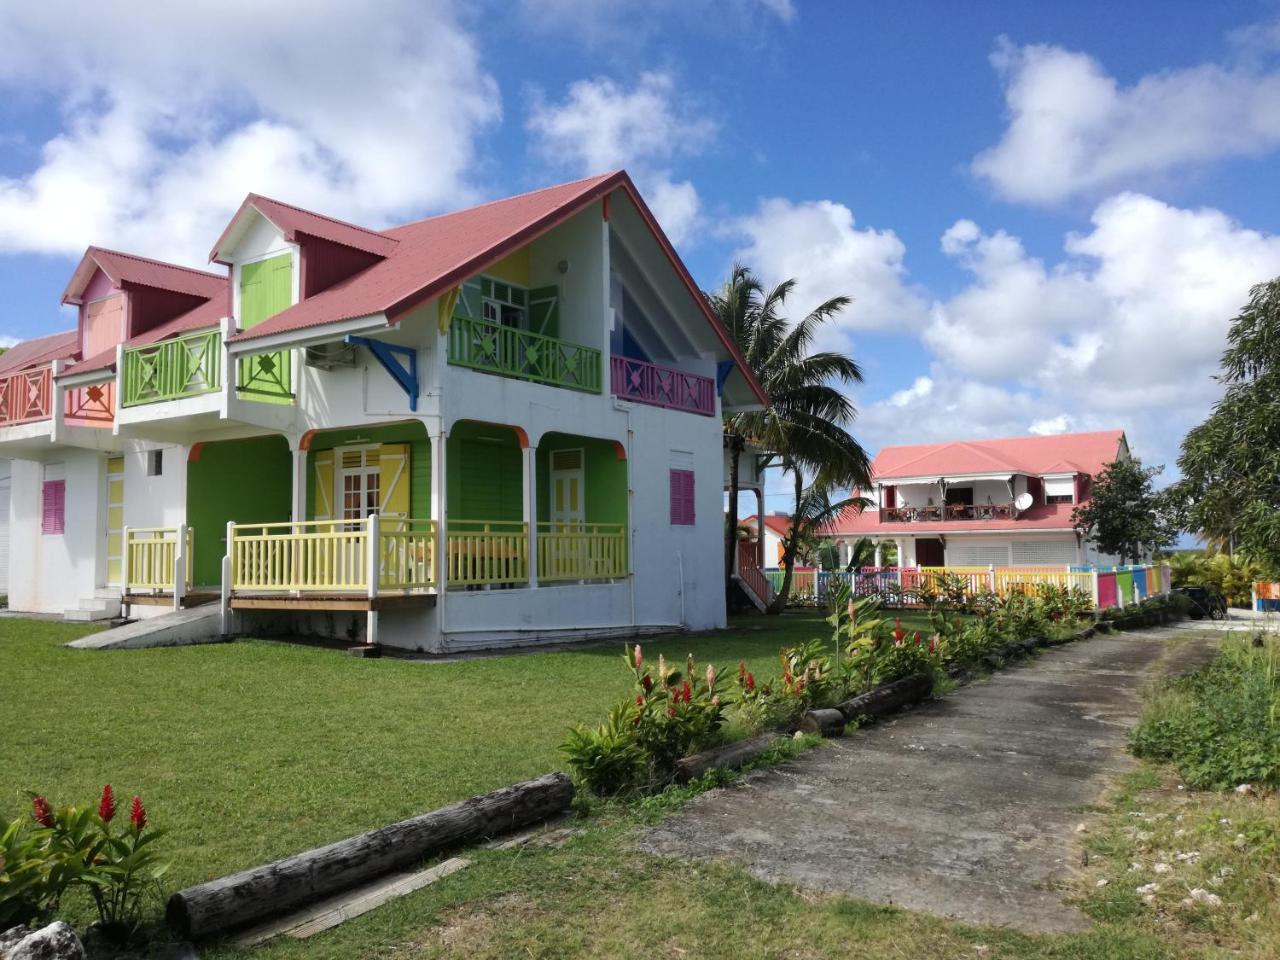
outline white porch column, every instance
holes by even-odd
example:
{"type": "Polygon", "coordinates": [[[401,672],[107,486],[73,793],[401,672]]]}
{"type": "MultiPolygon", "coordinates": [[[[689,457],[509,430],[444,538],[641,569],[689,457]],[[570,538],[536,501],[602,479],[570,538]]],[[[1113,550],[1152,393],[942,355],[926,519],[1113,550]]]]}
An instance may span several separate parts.
{"type": "Polygon", "coordinates": [[[528,584],[532,589],[538,586],[538,566],[536,464],[537,446],[529,445],[522,450],[523,464],[523,484],[522,513],[523,521],[527,526],[528,548],[528,584]]]}
{"type": "Polygon", "coordinates": [[[288,439],[292,460],[291,495],[291,519],[295,524],[306,520],[307,469],[308,451],[301,448],[301,437],[289,437],[288,439]]]}
{"type": "Polygon", "coordinates": [[[873,565],[878,568],[882,566],[883,546],[883,542],[877,539],[874,546],[874,552],[873,565]]]}
{"type": "Polygon", "coordinates": [[[434,571],[437,594],[438,623],[444,624],[443,609],[447,584],[447,493],[446,454],[448,431],[441,430],[437,433],[429,435],[431,488],[430,493],[430,515],[435,524],[434,551],[434,571]]]}
{"type": "Polygon", "coordinates": [[[181,611],[187,587],[188,543],[188,526],[184,523],[178,525],[176,534],[177,538],[174,563],[174,577],[173,610],[181,611]]]}
{"type": "Polygon", "coordinates": [[[378,595],[380,572],[380,515],[372,512],[367,519],[367,551],[366,568],[368,585],[367,592],[370,607],[367,612],[366,635],[366,645],[376,646],[378,642],[378,612],[375,606],[378,595]]]}

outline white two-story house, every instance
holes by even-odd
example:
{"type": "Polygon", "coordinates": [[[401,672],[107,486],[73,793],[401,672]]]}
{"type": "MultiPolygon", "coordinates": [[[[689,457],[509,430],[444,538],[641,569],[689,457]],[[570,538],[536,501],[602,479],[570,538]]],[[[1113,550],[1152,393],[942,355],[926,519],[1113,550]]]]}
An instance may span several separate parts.
{"type": "Polygon", "coordinates": [[[1106,464],[1130,456],[1123,431],[1111,431],[884,447],[872,464],[873,488],[866,494],[874,503],[864,511],[846,513],[823,532],[835,545],[842,565],[860,537],[877,543],[876,566],[880,565],[883,542],[895,543],[900,567],[1051,566],[1116,563],[1116,558],[1099,554],[1095,546],[1077,535],[1071,520],[1075,507],[1089,498],[1093,480],[1106,464]]]}
{"type": "Polygon", "coordinates": [[[139,617],[191,604],[218,604],[226,633],[293,632],[436,651],[578,636],[717,627],[724,623],[721,412],[762,406],[765,398],[625,171],[548,188],[385,230],[372,230],[255,195],[247,197],[212,248],[210,272],[90,248],[64,296],[80,313],[79,329],[19,346],[0,359],[0,397],[18,398],[0,410],[0,457],[12,459],[9,519],[9,603],[14,609],[104,615],[119,603],[139,617]]]}

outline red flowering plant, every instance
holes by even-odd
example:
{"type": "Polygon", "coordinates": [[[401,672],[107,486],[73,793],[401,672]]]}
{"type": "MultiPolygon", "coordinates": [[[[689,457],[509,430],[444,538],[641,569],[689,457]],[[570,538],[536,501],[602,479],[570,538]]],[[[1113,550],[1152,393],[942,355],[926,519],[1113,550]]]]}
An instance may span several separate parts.
{"type": "Polygon", "coordinates": [[[594,731],[580,726],[572,730],[560,749],[581,782],[598,795],[612,795],[665,784],[670,780],[678,759],[715,741],[731,701],[722,690],[722,682],[717,670],[711,664],[699,671],[691,654],[687,659],[683,672],[660,655],[655,664],[648,664],[639,645],[624,649],[624,662],[634,678],[633,692],[610,713],[608,722],[594,731]]]}
{"type": "Polygon", "coordinates": [[[144,894],[153,890],[168,866],[159,864],[151,845],[163,833],[148,828],[146,810],[140,798],[134,796],[127,825],[112,827],[117,811],[113,789],[108,785],[104,787],[96,808],[68,806],[56,809],[43,795],[32,795],[30,827],[25,820],[14,821],[0,837],[0,929],[13,923],[44,919],[57,911],[64,893],[72,886],[85,887],[97,906],[101,931],[108,937],[122,942],[134,933],[141,918],[144,894]]]}

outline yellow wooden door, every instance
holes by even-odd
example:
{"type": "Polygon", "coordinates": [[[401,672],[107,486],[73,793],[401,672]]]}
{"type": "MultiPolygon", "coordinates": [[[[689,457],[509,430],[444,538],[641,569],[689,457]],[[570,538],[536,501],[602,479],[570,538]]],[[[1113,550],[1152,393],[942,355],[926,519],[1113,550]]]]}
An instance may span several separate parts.
{"type": "Polygon", "coordinates": [[[411,453],[409,443],[381,444],[379,452],[379,483],[380,501],[379,512],[383,528],[392,531],[406,530],[410,511],[410,481],[411,453]]]}
{"type": "Polygon", "coordinates": [[[584,451],[579,449],[553,451],[551,457],[550,479],[551,483],[551,521],[558,525],[581,524],[585,518],[584,475],[583,465],[584,451]]]}
{"type": "Polygon", "coordinates": [[[335,519],[334,501],[335,497],[335,457],[333,449],[317,451],[312,457],[314,474],[313,519],[318,521],[335,519]]]}
{"type": "Polygon", "coordinates": [[[106,530],[107,584],[113,586],[121,586],[123,581],[124,527],[124,457],[112,457],[107,460],[107,526],[106,530]]]}

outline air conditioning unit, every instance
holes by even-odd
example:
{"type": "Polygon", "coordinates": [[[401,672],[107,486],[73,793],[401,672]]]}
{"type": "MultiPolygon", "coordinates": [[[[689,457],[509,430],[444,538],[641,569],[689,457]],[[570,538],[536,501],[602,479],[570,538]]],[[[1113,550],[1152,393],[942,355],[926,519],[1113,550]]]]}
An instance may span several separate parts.
{"type": "Polygon", "coordinates": [[[305,365],[327,371],[343,368],[350,368],[355,366],[355,347],[340,341],[335,341],[305,348],[305,365]]]}

